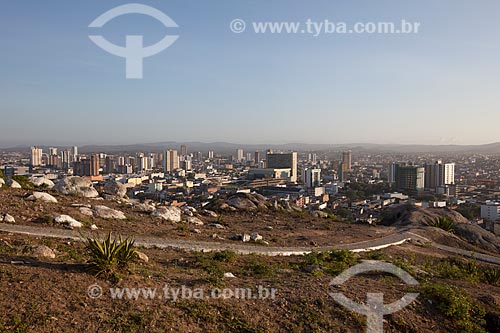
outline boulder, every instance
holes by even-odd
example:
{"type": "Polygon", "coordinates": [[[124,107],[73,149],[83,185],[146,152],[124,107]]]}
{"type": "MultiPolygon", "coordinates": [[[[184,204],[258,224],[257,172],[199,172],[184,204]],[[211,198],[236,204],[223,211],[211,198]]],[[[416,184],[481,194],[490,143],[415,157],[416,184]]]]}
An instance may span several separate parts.
{"type": "Polygon", "coordinates": [[[72,176],[70,177],[66,177],[56,183],[53,189],[65,195],[80,195],[87,198],[95,198],[99,196],[99,194],[93,186],[91,181],[77,176],[72,176]]]}
{"type": "Polygon", "coordinates": [[[101,218],[106,219],[126,219],[126,217],[124,213],[120,211],[112,209],[106,206],[100,205],[94,207],[94,215],[101,218]]]}
{"type": "Polygon", "coordinates": [[[202,222],[199,218],[195,217],[188,217],[187,220],[188,223],[198,225],[204,225],[203,220],[202,222]]]}
{"type": "Polygon", "coordinates": [[[30,250],[30,254],[35,257],[44,258],[55,258],[55,254],[53,250],[50,248],[44,245],[34,245],[36,246],[32,246],[30,250]]]}
{"type": "Polygon", "coordinates": [[[22,187],[18,182],[14,180],[10,180],[9,185],[12,188],[21,189],[22,187]]]}
{"type": "Polygon", "coordinates": [[[227,273],[224,273],[224,278],[236,278],[236,277],[233,273],[229,272],[225,272],[227,273]]]}
{"type": "Polygon", "coordinates": [[[104,185],[103,190],[105,194],[121,198],[123,198],[126,196],[127,190],[126,186],[120,183],[113,180],[109,180],[111,181],[106,181],[104,185]]]}
{"type": "Polygon", "coordinates": [[[5,214],[3,217],[3,222],[8,223],[14,223],[16,222],[14,217],[8,214],[5,214]]]}
{"type": "Polygon", "coordinates": [[[2,178],[0,178],[0,186],[1,188],[4,184],[5,186],[5,180],[2,178]]]}
{"type": "Polygon", "coordinates": [[[54,219],[55,222],[60,224],[64,224],[70,227],[71,228],[80,228],[84,225],[68,215],[57,215],[59,216],[55,216],[54,219]]]}
{"type": "Polygon", "coordinates": [[[222,225],[217,223],[213,223],[209,225],[209,226],[219,229],[224,229],[226,228],[222,225]]]}
{"type": "Polygon", "coordinates": [[[156,208],[152,205],[144,203],[140,203],[135,206],[135,209],[139,211],[139,212],[146,213],[152,213],[156,208]]]}
{"type": "Polygon", "coordinates": [[[28,200],[39,201],[55,203],[58,203],[57,199],[51,195],[47,193],[43,192],[32,192],[34,193],[26,198],[28,200]]]}
{"type": "Polygon", "coordinates": [[[177,207],[173,206],[161,206],[159,207],[158,207],[153,211],[151,215],[158,218],[173,222],[180,222],[181,220],[181,209],[177,207]]]}
{"type": "Polygon", "coordinates": [[[48,189],[52,189],[53,188],[55,184],[49,179],[45,177],[33,177],[32,176],[31,181],[35,187],[40,187],[45,185],[48,189]]]}
{"type": "Polygon", "coordinates": [[[202,213],[203,214],[207,216],[208,216],[216,218],[218,217],[218,214],[210,210],[203,210],[202,213]]]}
{"type": "Polygon", "coordinates": [[[238,196],[234,196],[230,198],[229,198],[227,202],[229,205],[235,208],[243,210],[256,210],[257,208],[256,204],[249,199],[244,197],[238,196]]]}
{"type": "Polygon", "coordinates": [[[92,209],[85,207],[80,207],[79,210],[81,214],[88,216],[92,216],[94,215],[94,211],[92,209]]]}

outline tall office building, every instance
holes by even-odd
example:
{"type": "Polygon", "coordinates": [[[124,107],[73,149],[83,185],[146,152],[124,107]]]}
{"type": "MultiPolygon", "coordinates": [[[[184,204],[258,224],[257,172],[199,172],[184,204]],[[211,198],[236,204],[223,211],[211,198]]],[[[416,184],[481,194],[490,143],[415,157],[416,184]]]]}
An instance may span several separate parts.
{"type": "Polygon", "coordinates": [[[431,189],[435,189],[439,187],[443,187],[447,185],[454,185],[455,163],[447,163],[443,164],[441,160],[439,160],[434,163],[425,165],[425,188],[431,189]]]}
{"type": "Polygon", "coordinates": [[[295,183],[297,180],[297,152],[292,152],[290,153],[268,153],[267,158],[266,167],[271,169],[290,168],[291,172],[290,181],[295,183]]]}
{"type": "Polygon", "coordinates": [[[243,153],[244,155],[243,149],[237,149],[236,154],[236,161],[240,162],[243,161],[243,153]]]}
{"type": "Polygon", "coordinates": [[[42,158],[43,152],[42,148],[38,147],[31,147],[30,164],[31,167],[36,167],[41,165],[42,163],[42,158]]]}
{"type": "Polygon", "coordinates": [[[185,156],[187,156],[187,149],[186,145],[181,145],[180,148],[180,155],[184,157],[185,156]]]}
{"type": "Polygon", "coordinates": [[[177,150],[168,150],[165,152],[164,161],[164,171],[167,172],[171,172],[179,168],[179,159],[177,150]]]}
{"type": "Polygon", "coordinates": [[[92,156],[91,154],[90,165],[90,175],[93,176],[97,176],[99,175],[100,163],[99,155],[97,154],[93,154],[92,156]]]}
{"type": "Polygon", "coordinates": [[[305,184],[307,188],[319,187],[321,184],[321,169],[317,168],[305,168],[302,175],[303,179],[303,183],[305,184]]]}
{"type": "Polygon", "coordinates": [[[425,173],[425,168],[417,166],[402,164],[395,164],[395,185],[398,190],[411,192],[416,191],[420,191],[424,189],[425,173]]]}
{"type": "Polygon", "coordinates": [[[352,152],[350,151],[344,151],[342,155],[342,162],[345,166],[345,170],[348,171],[350,171],[352,168],[352,152]]]}
{"type": "Polygon", "coordinates": [[[66,170],[68,170],[70,167],[73,160],[72,157],[71,151],[72,150],[68,149],[61,152],[62,168],[66,170]]]}
{"type": "Polygon", "coordinates": [[[261,151],[255,151],[254,156],[254,160],[256,164],[257,162],[257,164],[261,161],[260,152],[261,151]]]}
{"type": "Polygon", "coordinates": [[[73,146],[72,149],[73,162],[74,161],[76,161],[78,157],[78,148],[77,146],[73,146]]]}
{"type": "Polygon", "coordinates": [[[214,151],[210,151],[212,150],[208,151],[208,157],[209,159],[213,159],[214,157],[214,151]]]}

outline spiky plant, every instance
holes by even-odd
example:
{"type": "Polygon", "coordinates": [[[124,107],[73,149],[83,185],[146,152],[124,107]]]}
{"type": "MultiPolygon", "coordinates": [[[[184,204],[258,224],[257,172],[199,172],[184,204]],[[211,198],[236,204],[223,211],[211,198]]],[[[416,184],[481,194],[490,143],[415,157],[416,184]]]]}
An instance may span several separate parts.
{"type": "Polygon", "coordinates": [[[440,217],[434,222],[430,224],[431,226],[436,227],[451,233],[452,232],[453,232],[456,225],[449,217],[440,217]]]}
{"type": "Polygon", "coordinates": [[[124,240],[121,235],[119,238],[111,237],[111,232],[109,232],[105,238],[101,240],[98,236],[90,237],[86,237],[86,249],[90,256],[90,263],[97,269],[97,275],[112,275],[117,272],[120,268],[125,268],[137,255],[134,246],[135,241],[131,238],[127,238],[124,240]]]}

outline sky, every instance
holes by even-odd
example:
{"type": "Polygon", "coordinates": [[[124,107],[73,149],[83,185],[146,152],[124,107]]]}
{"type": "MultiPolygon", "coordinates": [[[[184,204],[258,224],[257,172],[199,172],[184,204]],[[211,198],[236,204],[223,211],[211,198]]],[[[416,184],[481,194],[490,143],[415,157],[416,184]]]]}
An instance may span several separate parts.
{"type": "Polygon", "coordinates": [[[479,144],[500,141],[500,103],[498,99],[500,88],[500,2],[496,0],[340,1],[253,0],[241,1],[230,0],[204,1],[187,0],[136,1],[162,11],[177,23],[178,28],[166,27],[155,18],[140,14],[121,15],[99,28],[90,28],[89,24],[103,13],[129,1],[0,0],[0,147],[19,145],[126,144],[171,141],[188,141],[274,144],[295,142],[308,143],[479,144]],[[300,22],[304,25],[307,19],[317,22],[345,22],[349,25],[359,22],[420,22],[418,34],[293,34],[255,34],[252,22],[300,22]],[[112,43],[125,46],[125,35],[143,35],[145,46],[154,44],[167,35],[179,35],[178,39],[167,49],[143,60],[143,79],[125,79],[125,58],[109,54],[91,41],[88,35],[101,35],[112,43]],[[230,24],[235,18],[246,21],[246,30],[240,33],[231,32],[230,24]]]}

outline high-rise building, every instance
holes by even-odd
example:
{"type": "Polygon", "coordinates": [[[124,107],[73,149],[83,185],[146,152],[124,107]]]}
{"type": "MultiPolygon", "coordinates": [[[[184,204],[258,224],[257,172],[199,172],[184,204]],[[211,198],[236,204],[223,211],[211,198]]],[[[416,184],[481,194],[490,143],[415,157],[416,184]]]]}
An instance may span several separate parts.
{"type": "Polygon", "coordinates": [[[257,162],[257,164],[261,161],[260,152],[261,151],[255,151],[254,156],[254,160],[256,164],[257,162]]]}
{"type": "Polygon", "coordinates": [[[303,183],[305,184],[307,188],[319,187],[321,184],[321,169],[317,168],[305,168],[302,175],[303,179],[303,183]]]}
{"type": "Polygon", "coordinates": [[[425,173],[425,168],[417,166],[402,164],[396,164],[395,168],[395,185],[398,190],[405,191],[420,191],[424,189],[425,173]]]}
{"type": "Polygon", "coordinates": [[[32,167],[36,167],[41,165],[42,163],[42,158],[43,152],[42,148],[38,147],[31,147],[30,166],[32,167]]]}
{"type": "Polygon", "coordinates": [[[352,152],[350,151],[344,151],[342,155],[342,162],[345,166],[346,171],[350,171],[352,168],[352,152]]]}
{"type": "Polygon", "coordinates": [[[236,161],[240,162],[243,161],[243,153],[244,155],[243,149],[237,149],[236,154],[236,161]]]}
{"type": "Polygon", "coordinates": [[[99,155],[97,154],[92,154],[90,160],[90,175],[93,176],[97,176],[99,175],[100,163],[99,155]]]}
{"type": "Polygon", "coordinates": [[[290,181],[295,183],[297,180],[297,152],[293,152],[289,153],[267,153],[267,160],[266,167],[268,168],[275,169],[290,168],[291,172],[290,181]]]}
{"type": "Polygon", "coordinates": [[[183,156],[187,156],[187,149],[186,145],[181,145],[180,148],[180,155],[183,156]]]}
{"type": "Polygon", "coordinates": [[[208,150],[208,157],[209,159],[213,159],[214,157],[214,152],[210,150],[209,152],[208,150]]]}
{"type": "Polygon", "coordinates": [[[78,148],[77,146],[73,146],[72,149],[73,162],[74,161],[76,161],[78,157],[78,148]]]}
{"type": "Polygon", "coordinates": [[[441,160],[439,160],[434,163],[425,165],[425,188],[431,189],[435,189],[439,187],[443,187],[447,185],[454,185],[455,163],[447,163],[443,164],[441,160]]]}
{"type": "Polygon", "coordinates": [[[167,172],[171,172],[177,169],[179,169],[179,162],[178,151],[176,150],[168,150],[165,152],[164,163],[164,171],[167,172]]]}

